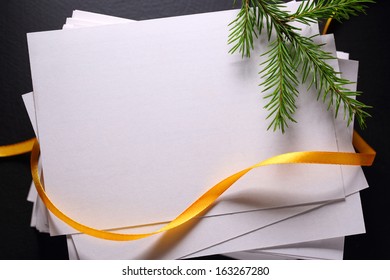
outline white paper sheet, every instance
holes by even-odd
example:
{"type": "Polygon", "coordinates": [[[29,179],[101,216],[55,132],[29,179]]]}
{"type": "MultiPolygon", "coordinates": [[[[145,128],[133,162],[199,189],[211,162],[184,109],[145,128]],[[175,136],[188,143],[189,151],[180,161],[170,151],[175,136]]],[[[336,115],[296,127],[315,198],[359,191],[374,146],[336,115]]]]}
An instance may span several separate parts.
{"type": "MultiPolygon", "coordinates": [[[[32,181],[30,188],[27,200],[34,203],[32,213],[31,226],[36,228],[40,232],[45,232],[45,233],[49,232],[48,212],[45,206],[42,201],[39,197],[33,182],[32,181]]],[[[33,94],[32,92],[22,95],[23,101],[34,131],[37,135],[37,129],[36,122],[34,105],[33,94]]],[[[38,169],[42,172],[41,160],[38,164],[38,169]]]]}
{"type": "Polygon", "coordinates": [[[245,259],[249,260],[264,259],[320,259],[341,260],[343,257],[344,237],[335,238],[315,241],[292,244],[272,248],[268,248],[260,250],[243,251],[226,254],[226,256],[236,259],[245,259]]]}
{"type": "MultiPolygon", "coordinates": [[[[259,93],[257,69],[259,61],[255,59],[243,61],[240,55],[230,55],[226,44],[227,32],[226,24],[234,17],[236,10],[215,13],[140,22],[83,29],[34,33],[28,35],[38,126],[47,192],[56,204],[68,214],[91,226],[99,228],[115,228],[171,220],[204,191],[222,179],[267,157],[289,151],[306,150],[337,150],[337,140],[334,135],[333,117],[326,109],[326,105],[317,102],[315,94],[305,94],[303,88],[297,102],[299,109],[296,114],[299,124],[291,126],[285,136],[266,130],[266,111],[261,109],[264,101],[259,93]]],[[[331,200],[344,197],[342,177],[338,166],[273,166],[255,170],[241,179],[207,215],[213,215],[331,200]],[[317,188],[310,187],[313,180],[318,184],[317,188]]],[[[57,220],[51,227],[52,234],[62,234],[75,232],[57,220]]]]}
{"type": "Polygon", "coordinates": [[[299,243],[288,246],[283,246],[272,248],[268,248],[261,250],[255,250],[251,252],[257,253],[261,252],[264,253],[268,253],[277,254],[285,256],[299,256],[300,258],[321,259],[328,259],[339,260],[343,259],[344,243],[344,237],[338,237],[336,238],[326,239],[308,242],[299,243]]]}
{"type": "Polygon", "coordinates": [[[122,23],[133,22],[133,20],[122,18],[106,15],[94,13],[86,11],[78,10],[74,10],[72,14],[72,19],[86,21],[99,24],[99,23],[110,24],[115,24],[122,23]]]}

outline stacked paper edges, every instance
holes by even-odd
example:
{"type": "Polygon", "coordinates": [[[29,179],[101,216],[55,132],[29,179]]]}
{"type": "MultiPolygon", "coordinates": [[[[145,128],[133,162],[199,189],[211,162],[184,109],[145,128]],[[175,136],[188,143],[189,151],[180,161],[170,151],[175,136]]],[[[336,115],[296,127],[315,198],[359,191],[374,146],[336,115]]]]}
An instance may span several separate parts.
{"type": "MultiPolygon", "coordinates": [[[[22,96],[41,146],[41,156],[46,192],[59,209],[78,221],[92,227],[126,233],[145,233],[158,229],[172,219],[209,188],[227,176],[271,156],[292,151],[319,150],[354,152],[351,142],[351,127],[347,129],[344,119],[335,120],[324,104],[317,102],[315,92],[302,85],[298,100],[297,125],[292,125],[284,135],[267,131],[266,114],[257,72],[263,57],[253,57],[249,60],[228,53],[229,47],[226,43],[228,32],[227,25],[237,14],[235,10],[138,22],[75,10],[62,30],[28,34],[28,39],[34,92],[22,96]]],[[[28,199],[34,203],[31,225],[52,235],[67,235],[69,259],[179,259],[221,254],[240,259],[342,259],[344,236],[365,233],[359,191],[368,186],[361,167],[322,165],[266,166],[253,170],[235,184],[203,215],[176,229],[137,241],[117,242],[99,239],[77,232],[49,213],[32,186],[28,199]]],[[[347,54],[337,52],[338,61],[331,61],[333,67],[349,80],[356,82],[358,63],[349,59],[347,54]]],[[[324,48],[336,56],[335,43],[332,35],[318,36],[319,43],[326,43],[324,48]]],[[[301,26],[303,35],[318,34],[318,26],[301,26]]],[[[267,51],[266,41],[256,46],[256,53],[267,51]]],[[[295,1],[287,3],[290,10],[297,9],[295,1]]]]}

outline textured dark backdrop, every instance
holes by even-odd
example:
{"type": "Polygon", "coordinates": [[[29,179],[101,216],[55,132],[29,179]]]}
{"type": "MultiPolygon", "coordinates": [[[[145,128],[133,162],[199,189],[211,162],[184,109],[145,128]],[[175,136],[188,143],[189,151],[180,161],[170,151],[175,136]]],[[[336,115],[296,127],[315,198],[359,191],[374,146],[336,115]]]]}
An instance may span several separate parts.
{"type": "MultiPolygon", "coordinates": [[[[389,141],[385,139],[389,133],[389,92],[387,83],[390,79],[388,68],[389,59],[388,46],[389,31],[388,14],[390,10],[390,1],[378,0],[375,5],[370,5],[366,15],[355,17],[342,24],[334,22],[328,30],[336,35],[337,49],[350,53],[350,58],[360,61],[358,89],[365,93],[359,99],[373,106],[371,113],[374,117],[368,120],[368,128],[360,133],[376,150],[378,154],[374,166],[364,169],[370,188],[362,192],[362,201],[367,230],[366,234],[346,238],[344,259],[390,259],[389,221],[390,207],[388,200],[390,193],[386,172],[389,172],[389,141]]],[[[73,9],[83,10],[139,20],[222,10],[231,9],[233,0],[196,0],[192,1],[180,0],[171,1],[151,0],[136,1],[126,0],[107,1],[95,0],[0,0],[0,146],[30,138],[34,135],[21,99],[21,94],[32,91],[26,36],[27,32],[53,30],[62,28],[65,18],[71,16],[73,9]]],[[[0,158],[0,259],[68,259],[65,239],[61,237],[51,238],[44,234],[40,234],[30,227],[31,204],[26,199],[31,180],[29,169],[29,159],[27,154],[10,158],[0,158]]]]}

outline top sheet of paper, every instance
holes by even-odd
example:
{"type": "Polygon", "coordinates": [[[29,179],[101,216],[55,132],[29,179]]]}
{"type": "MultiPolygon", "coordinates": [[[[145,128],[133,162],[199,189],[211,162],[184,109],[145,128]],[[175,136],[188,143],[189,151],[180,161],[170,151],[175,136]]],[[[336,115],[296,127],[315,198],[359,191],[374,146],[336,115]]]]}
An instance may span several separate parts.
{"type": "MultiPolygon", "coordinates": [[[[260,57],[254,54],[250,60],[228,54],[229,47],[227,43],[228,25],[238,11],[219,12],[83,29],[32,33],[28,37],[38,129],[47,192],[58,207],[79,221],[98,228],[116,228],[171,220],[206,190],[226,177],[267,157],[285,152],[301,150],[337,150],[332,114],[326,111],[326,106],[316,101],[316,94],[301,88],[296,117],[299,125],[292,125],[285,135],[266,130],[268,124],[258,76],[260,57]]],[[[336,166],[295,165],[266,167],[252,171],[236,184],[206,215],[213,215],[330,200],[344,197],[340,168],[336,166]]],[[[57,234],[73,232],[59,222],[56,229],[57,234]]],[[[255,54],[267,50],[267,43],[264,37],[255,54]]],[[[333,40],[328,36],[327,51],[335,52],[333,40]]]]}

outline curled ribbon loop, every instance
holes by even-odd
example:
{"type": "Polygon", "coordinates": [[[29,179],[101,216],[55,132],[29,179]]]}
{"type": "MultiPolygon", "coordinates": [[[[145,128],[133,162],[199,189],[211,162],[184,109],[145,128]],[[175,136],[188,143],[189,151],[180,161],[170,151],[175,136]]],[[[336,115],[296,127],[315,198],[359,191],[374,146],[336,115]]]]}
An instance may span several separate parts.
{"type": "Polygon", "coordinates": [[[221,195],[238,180],[253,169],[268,165],[283,164],[332,164],[362,166],[371,166],[377,153],[354,131],[353,140],[353,145],[359,153],[339,152],[317,151],[294,152],[278,155],[267,159],[240,171],[224,179],[212,187],[173,220],[169,223],[156,231],[140,234],[122,234],[93,228],[80,223],[69,217],[56,207],[46,194],[44,187],[40,180],[38,167],[39,151],[39,143],[35,140],[31,155],[31,170],[33,179],[39,195],[46,207],[58,218],[70,226],[82,233],[90,235],[99,238],[117,241],[128,241],[141,239],[153,235],[176,228],[197,216],[213,204],[220,195],[221,195]]]}

